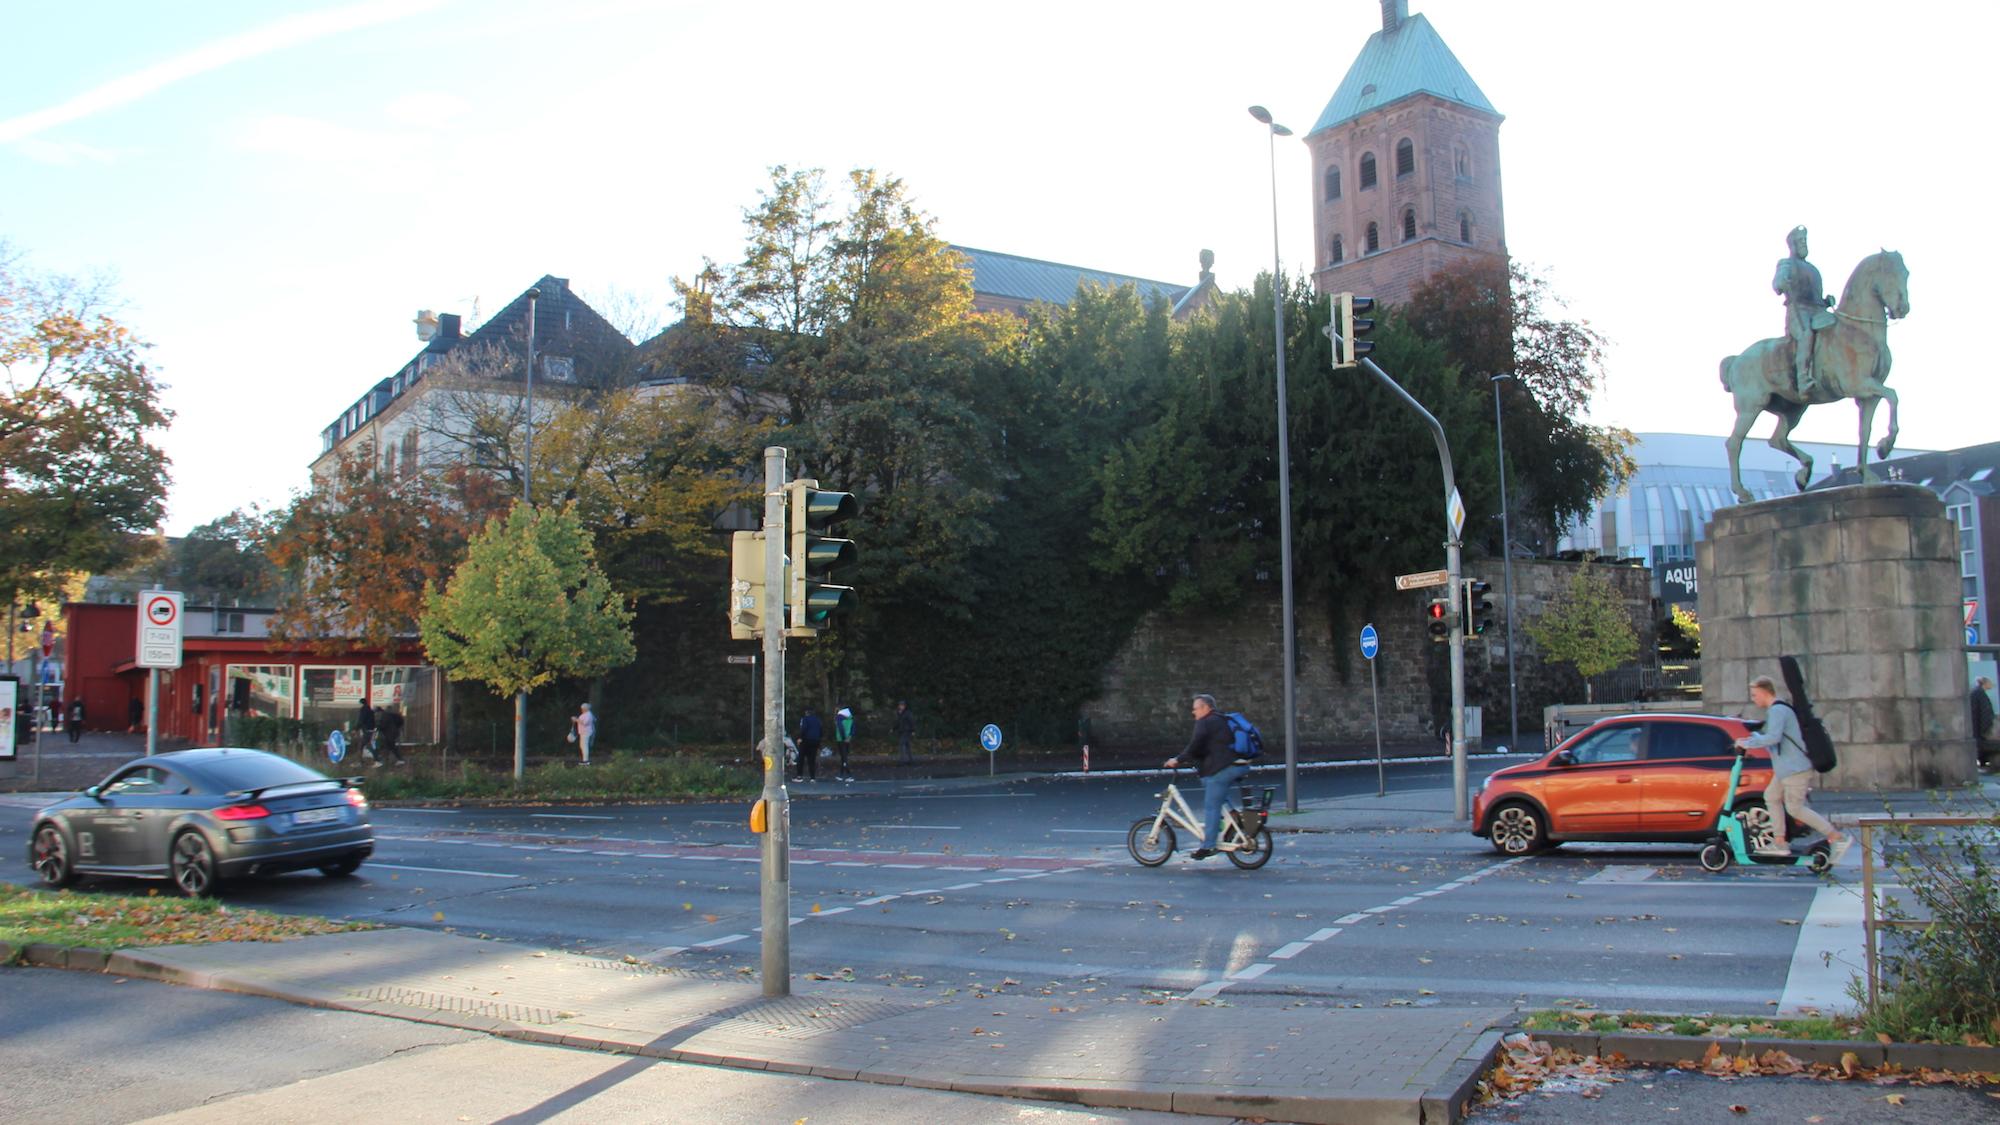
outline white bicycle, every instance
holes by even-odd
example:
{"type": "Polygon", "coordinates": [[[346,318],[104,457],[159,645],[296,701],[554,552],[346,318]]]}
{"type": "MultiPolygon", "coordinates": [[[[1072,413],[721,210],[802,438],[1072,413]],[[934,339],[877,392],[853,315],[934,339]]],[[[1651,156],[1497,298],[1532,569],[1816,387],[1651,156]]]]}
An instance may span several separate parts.
{"type": "MultiPolygon", "coordinates": [[[[1248,783],[1242,785],[1242,808],[1225,808],[1218,834],[1217,851],[1224,852],[1235,866],[1249,871],[1267,864],[1273,851],[1272,836],[1266,823],[1275,788],[1265,786],[1259,801],[1248,783]]],[[[1136,862],[1149,867],[1162,866],[1177,849],[1176,824],[1199,841],[1203,833],[1203,822],[1171,781],[1160,795],[1162,804],[1154,816],[1135,820],[1128,832],[1128,849],[1136,862]]]]}

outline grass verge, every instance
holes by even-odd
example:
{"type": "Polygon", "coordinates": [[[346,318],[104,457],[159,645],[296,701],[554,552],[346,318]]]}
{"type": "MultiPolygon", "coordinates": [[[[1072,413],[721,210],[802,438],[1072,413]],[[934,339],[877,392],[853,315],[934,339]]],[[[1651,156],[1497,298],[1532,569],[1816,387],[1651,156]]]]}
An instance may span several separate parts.
{"type": "Polygon", "coordinates": [[[595,800],[721,798],[751,795],[761,789],[761,774],[753,769],[716,763],[692,755],[642,756],[621,753],[586,767],[575,763],[546,763],[529,768],[518,785],[508,771],[497,771],[467,761],[441,773],[422,766],[367,768],[348,763],[332,768],[323,759],[313,767],[338,773],[351,768],[366,775],[364,790],[374,800],[440,800],[502,798],[514,800],[595,800]]]}
{"type": "Polygon", "coordinates": [[[17,947],[35,943],[110,949],[130,947],[234,941],[277,941],[301,936],[375,928],[366,924],[231,908],[215,900],[174,898],[156,894],[132,895],[39,891],[0,883],[0,942],[17,947]]]}
{"type": "MultiPolygon", "coordinates": [[[[1683,1016],[1626,1012],[1614,1013],[1585,1009],[1555,1009],[1532,1012],[1524,1017],[1519,1026],[1529,1031],[1609,1034],[1614,1033],[1658,1034],[1713,1038],[1769,1038],[1820,1041],[1891,1040],[1886,1036],[1873,1033],[1863,1017],[1778,1019],[1721,1015],[1683,1016]]],[[[1938,1040],[1916,1039],[1896,1041],[1933,1042],[1938,1040]]],[[[1943,1042],[1960,1043],[1956,1037],[1943,1042]]]]}

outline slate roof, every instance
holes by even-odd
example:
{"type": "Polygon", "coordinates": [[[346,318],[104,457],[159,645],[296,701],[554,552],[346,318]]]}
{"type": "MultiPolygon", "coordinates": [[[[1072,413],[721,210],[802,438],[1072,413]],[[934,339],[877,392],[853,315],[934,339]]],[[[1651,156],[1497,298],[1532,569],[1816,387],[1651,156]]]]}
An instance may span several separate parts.
{"type": "Polygon", "coordinates": [[[1143,301],[1163,300],[1173,307],[1189,294],[1188,286],[955,245],[950,248],[966,257],[975,293],[1065,306],[1072,300],[1081,282],[1111,288],[1132,284],[1143,301]]]}
{"type": "Polygon", "coordinates": [[[1423,14],[1403,18],[1393,30],[1378,31],[1371,35],[1308,135],[1313,135],[1410,96],[1426,93],[1497,117],[1501,117],[1423,14]]]}

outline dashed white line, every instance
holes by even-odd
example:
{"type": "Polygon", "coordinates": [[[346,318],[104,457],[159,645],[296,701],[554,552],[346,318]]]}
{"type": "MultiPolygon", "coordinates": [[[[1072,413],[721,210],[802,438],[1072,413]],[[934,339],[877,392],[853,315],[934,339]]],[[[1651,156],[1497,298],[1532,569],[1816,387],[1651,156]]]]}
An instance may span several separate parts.
{"type": "Polygon", "coordinates": [[[502,873],[403,865],[377,862],[372,860],[367,863],[366,867],[433,873],[504,879],[519,879],[524,877],[518,874],[502,873]]]}
{"type": "Polygon", "coordinates": [[[1230,974],[1232,980],[1250,980],[1261,976],[1275,967],[1269,963],[1256,963],[1230,974]]]}
{"type": "Polygon", "coordinates": [[[961,826],[924,825],[916,824],[875,824],[864,826],[871,829],[897,829],[939,831],[954,831],[963,830],[961,826]]]}
{"type": "Polygon", "coordinates": [[[1307,937],[1305,941],[1314,943],[1326,940],[1341,932],[1340,927],[1329,927],[1316,931],[1307,937]]]}
{"type": "Polygon", "coordinates": [[[1308,941],[1296,941],[1288,944],[1272,952],[1268,956],[1274,959],[1289,959],[1310,948],[1315,943],[1308,941]]]}
{"type": "Polygon", "coordinates": [[[745,939],[750,935],[742,933],[737,933],[718,938],[694,943],[694,947],[701,948],[714,948],[745,939]]]}
{"type": "Polygon", "coordinates": [[[543,819],[558,819],[604,821],[611,821],[617,818],[607,815],[585,814],[561,814],[541,813],[539,814],[530,814],[530,818],[543,819]]]}

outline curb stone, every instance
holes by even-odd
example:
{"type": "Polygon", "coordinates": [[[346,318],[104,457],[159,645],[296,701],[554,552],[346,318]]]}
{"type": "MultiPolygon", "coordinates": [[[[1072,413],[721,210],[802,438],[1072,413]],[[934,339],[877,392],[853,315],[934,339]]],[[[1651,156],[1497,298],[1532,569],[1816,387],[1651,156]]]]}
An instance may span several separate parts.
{"type": "Polygon", "coordinates": [[[1422,1125],[1453,1125],[1465,1117],[1467,1107],[1478,1082],[1494,1064],[1507,1032],[1491,1027],[1479,1036],[1441,1080],[1421,1097],[1420,1108],[1422,1125]]]}

